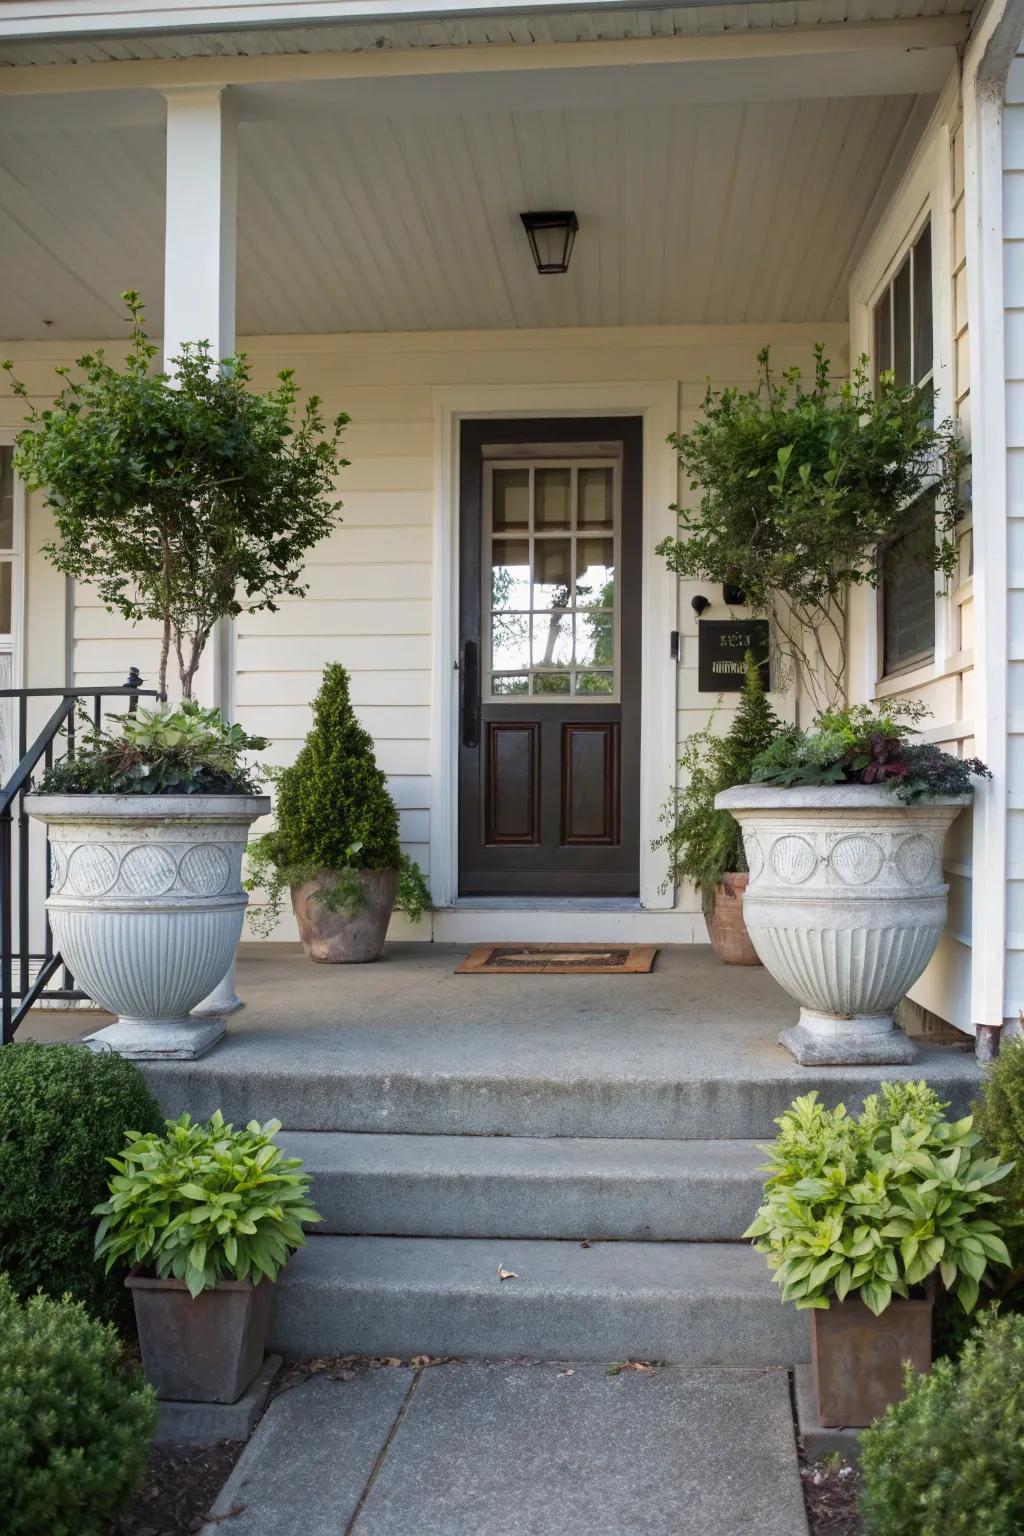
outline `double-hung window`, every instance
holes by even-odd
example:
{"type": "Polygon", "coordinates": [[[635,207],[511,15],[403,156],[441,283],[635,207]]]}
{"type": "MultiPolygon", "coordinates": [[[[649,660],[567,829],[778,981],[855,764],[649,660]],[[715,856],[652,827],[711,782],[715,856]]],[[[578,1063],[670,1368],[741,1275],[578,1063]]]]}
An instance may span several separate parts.
{"type": "MultiPolygon", "coordinates": [[[[925,664],[934,659],[936,639],[935,604],[935,570],[925,554],[935,537],[935,494],[928,491],[906,508],[904,528],[878,549],[880,674],[885,678],[925,664]]],[[[931,227],[925,223],[879,297],[873,309],[874,366],[876,379],[885,370],[893,370],[897,384],[920,386],[929,402],[933,395],[934,372],[931,227]]]]}

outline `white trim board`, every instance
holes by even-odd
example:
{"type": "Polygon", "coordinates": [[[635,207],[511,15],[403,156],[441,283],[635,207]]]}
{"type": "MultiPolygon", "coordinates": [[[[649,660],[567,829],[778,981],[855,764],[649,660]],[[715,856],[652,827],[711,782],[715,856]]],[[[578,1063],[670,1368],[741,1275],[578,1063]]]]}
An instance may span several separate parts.
{"type": "Polygon", "coordinates": [[[707,929],[702,914],[684,911],[661,912],[570,909],[557,910],[541,905],[534,911],[496,906],[490,909],[460,907],[436,912],[432,915],[432,940],[438,943],[474,944],[503,942],[524,943],[552,942],[643,943],[682,945],[709,944],[707,929]]]}
{"type": "MultiPolygon", "coordinates": [[[[676,778],[676,663],[670,655],[670,632],[678,627],[676,579],[654,552],[655,544],[676,531],[677,464],[665,440],[679,425],[679,383],[675,380],[617,384],[562,384],[441,388],[434,390],[435,466],[432,608],[434,618],[432,670],[430,829],[431,888],[435,905],[452,909],[458,902],[457,796],[458,644],[458,473],[460,424],[472,418],[639,416],[643,419],[643,521],[640,828],[640,898],[644,910],[670,911],[674,905],[674,890],[661,891],[667,867],[664,856],[650,850],[657,833],[658,809],[676,778]]],[[[443,923],[435,916],[435,938],[443,923]]],[[[586,917],[588,936],[594,918],[586,917]]],[[[544,915],[546,932],[551,914],[544,915]]]]}

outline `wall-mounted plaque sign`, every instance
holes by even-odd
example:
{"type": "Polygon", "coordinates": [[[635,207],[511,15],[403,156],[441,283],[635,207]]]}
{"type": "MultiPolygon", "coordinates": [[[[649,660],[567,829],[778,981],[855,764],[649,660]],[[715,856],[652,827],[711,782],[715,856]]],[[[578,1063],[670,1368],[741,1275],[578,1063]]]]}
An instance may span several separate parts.
{"type": "Polygon", "coordinates": [[[758,661],[765,690],[770,690],[769,639],[769,622],[765,619],[743,620],[700,620],[698,624],[698,688],[700,692],[718,693],[742,690],[746,671],[745,656],[749,650],[758,661]]]}

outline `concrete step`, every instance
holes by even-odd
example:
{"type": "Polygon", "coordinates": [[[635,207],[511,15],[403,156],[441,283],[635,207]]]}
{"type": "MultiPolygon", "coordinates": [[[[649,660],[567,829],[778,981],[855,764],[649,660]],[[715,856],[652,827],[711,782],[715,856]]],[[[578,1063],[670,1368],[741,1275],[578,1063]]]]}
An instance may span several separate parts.
{"type": "Polygon", "coordinates": [[[418,1353],[484,1358],[532,1357],[561,1360],[660,1360],[694,1366],[789,1366],[809,1359],[808,1316],[780,1303],[763,1258],[744,1244],[608,1242],[582,1247],[576,1242],[440,1238],[323,1236],[313,1238],[286,1267],[275,1290],[269,1345],[288,1356],[350,1354],[410,1356],[418,1353]],[[498,1266],[515,1272],[516,1278],[500,1280],[498,1266]]]}
{"type": "Polygon", "coordinates": [[[386,1135],[287,1131],[281,1137],[290,1154],[301,1157],[313,1178],[314,1199],[325,1221],[317,1233],[425,1236],[727,1241],[740,1238],[760,1202],[763,1155],[755,1142],[386,1135]]]}
{"type": "Polygon", "coordinates": [[[312,1038],[239,1031],[198,1062],[142,1062],[143,1074],[167,1114],[206,1118],[219,1107],[234,1124],[272,1117],[297,1130],[465,1136],[765,1140],[775,1136],[774,1120],[797,1096],[815,1088],[829,1105],[842,1101],[853,1110],[885,1080],[926,1078],[957,1115],[966,1113],[981,1081],[973,1056],[957,1048],[920,1046],[918,1063],[907,1067],[801,1067],[770,1039],[731,1056],[720,1040],[696,1033],[689,1049],[631,1038],[631,1020],[625,1014],[618,1019],[618,1038],[602,1053],[571,1038],[566,1046],[554,1027],[538,1047],[512,1036],[503,1060],[479,1060],[483,1046],[458,1042],[465,1060],[442,1039],[411,1038],[405,1027],[380,1025],[370,1042],[345,1027],[312,1038]],[[573,1044],[576,1057],[564,1059],[573,1044]]]}

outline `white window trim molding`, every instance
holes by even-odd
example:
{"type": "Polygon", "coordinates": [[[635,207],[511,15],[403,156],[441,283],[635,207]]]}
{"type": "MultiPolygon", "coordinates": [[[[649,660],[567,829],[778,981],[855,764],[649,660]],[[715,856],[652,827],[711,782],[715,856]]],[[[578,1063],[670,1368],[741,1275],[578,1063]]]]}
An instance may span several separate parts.
{"type": "MultiPolygon", "coordinates": [[[[959,114],[957,82],[952,78],[942,93],[914,159],[871,236],[852,275],[849,294],[851,365],[862,355],[872,356],[874,344],[872,318],[874,305],[927,219],[931,224],[933,316],[933,380],[936,423],[953,414],[955,403],[953,355],[952,280],[953,215],[952,204],[952,127],[959,114]]],[[[851,699],[857,701],[886,696],[942,677],[957,646],[954,630],[955,615],[949,591],[936,594],[935,652],[932,661],[905,674],[883,677],[879,640],[880,597],[877,590],[864,585],[852,594],[850,621],[865,636],[862,648],[852,659],[849,681],[851,699]]]]}
{"type": "Polygon", "coordinates": [[[458,906],[458,785],[457,762],[458,692],[458,575],[459,437],[461,422],[475,418],[639,416],[643,419],[642,613],[640,831],[640,903],[645,910],[671,911],[675,904],[674,889],[662,890],[668,868],[665,856],[650,849],[658,829],[658,810],[676,779],[676,708],[677,664],[670,654],[670,633],[678,627],[678,587],[675,577],[654,553],[655,544],[676,532],[677,464],[665,439],[679,428],[679,383],[675,380],[617,384],[478,386],[434,390],[435,448],[430,824],[430,884],[435,905],[442,909],[458,906]]]}

